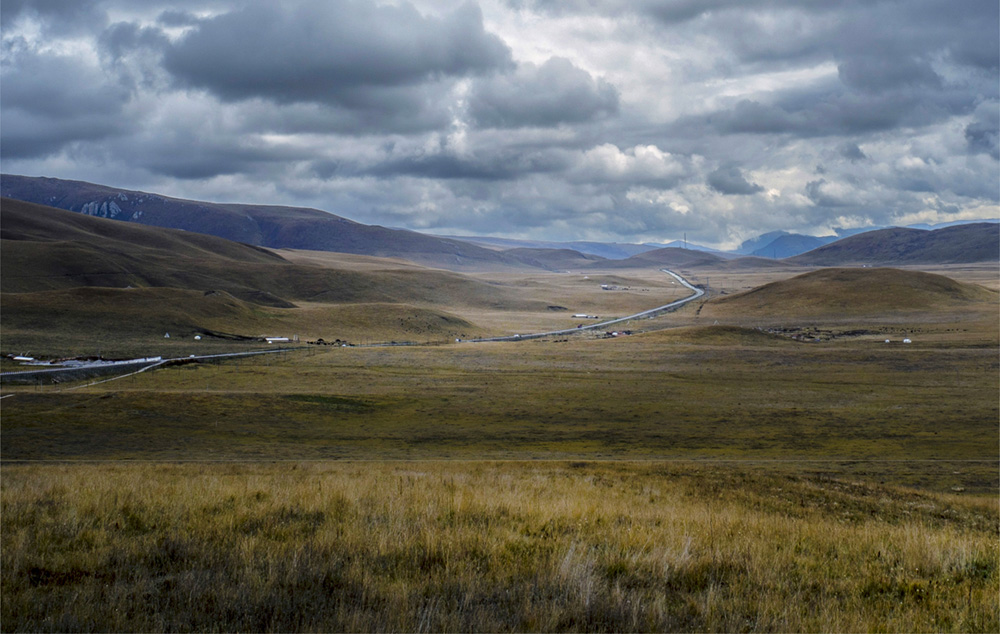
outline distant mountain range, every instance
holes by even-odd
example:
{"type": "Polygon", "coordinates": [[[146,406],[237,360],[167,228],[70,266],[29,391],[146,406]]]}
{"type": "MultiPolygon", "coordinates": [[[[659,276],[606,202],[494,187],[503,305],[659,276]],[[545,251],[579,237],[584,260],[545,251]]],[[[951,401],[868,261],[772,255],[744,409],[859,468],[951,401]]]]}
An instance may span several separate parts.
{"type": "Polygon", "coordinates": [[[611,243],[587,241],[577,241],[565,242],[525,240],[489,237],[485,236],[441,236],[447,238],[460,240],[491,247],[497,247],[505,249],[525,248],[548,249],[571,249],[587,255],[595,255],[603,258],[616,260],[628,258],[645,252],[663,248],[681,248],[705,252],[715,253],[725,256],[730,255],[708,247],[681,241],[673,241],[665,244],[655,243],[636,244],[632,243],[611,243]]]}
{"type": "Polygon", "coordinates": [[[768,258],[779,259],[790,257],[807,252],[837,240],[835,236],[817,237],[799,234],[785,233],[763,246],[752,251],[751,255],[768,258]]]}
{"type": "Polygon", "coordinates": [[[957,225],[931,230],[904,228],[890,228],[853,235],[785,260],[792,264],[814,266],[836,266],[846,264],[937,264],[962,263],[1000,260],[1000,223],[973,223],[957,225]]]}
{"type": "MultiPolygon", "coordinates": [[[[818,237],[781,231],[769,232],[745,241],[734,251],[722,251],[693,243],[677,240],[667,243],[610,243],[579,241],[568,242],[536,241],[476,236],[445,236],[451,239],[462,240],[485,246],[506,249],[526,248],[547,249],[573,249],[583,254],[594,255],[611,260],[624,260],[661,249],[674,248],[716,255],[719,260],[740,258],[744,256],[781,260],[799,255],[854,235],[881,231],[893,227],[865,227],[867,228],[838,230],[836,235],[818,237]]],[[[954,226],[989,223],[970,221],[959,221],[935,225],[919,224],[907,228],[927,231],[954,226]]],[[[709,262],[714,260],[707,259],[702,261],[709,262]]]]}
{"type": "Polygon", "coordinates": [[[732,268],[775,265],[780,262],[806,266],[835,266],[845,264],[946,263],[1000,260],[1000,224],[989,222],[958,224],[938,229],[890,228],[842,231],[855,235],[815,237],[776,231],[747,241],[733,253],[720,252],[697,244],[676,241],[666,244],[529,241],[484,237],[441,237],[410,231],[362,224],[316,209],[262,205],[207,203],[119,189],[78,181],[0,174],[0,192],[2,196],[104,218],[206,234],[256,246],[336,252],[405,259],[422,265],[453,270],[509,270],[526,269],[563,270],[602,267],[625,268],[639,266],[721,266],[732,268]]]}

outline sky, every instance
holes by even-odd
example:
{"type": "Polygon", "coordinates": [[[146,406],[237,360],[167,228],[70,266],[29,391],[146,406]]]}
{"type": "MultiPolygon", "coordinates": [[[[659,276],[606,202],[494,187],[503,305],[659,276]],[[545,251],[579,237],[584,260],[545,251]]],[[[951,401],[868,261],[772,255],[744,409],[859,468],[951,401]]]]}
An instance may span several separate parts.
{"type": "Polygon", "coordinates": [[[517,0],[445,1],[5,0],[0,5],[0,169],[6,173],[74,179],[198,200],[310,206],[361,222],[433,233],[566,241],[667,242],[678,238],[724,249],[774,229],[825,236],[839,229],[1000,218],[1000,3],[994,0],[517,0]]]}

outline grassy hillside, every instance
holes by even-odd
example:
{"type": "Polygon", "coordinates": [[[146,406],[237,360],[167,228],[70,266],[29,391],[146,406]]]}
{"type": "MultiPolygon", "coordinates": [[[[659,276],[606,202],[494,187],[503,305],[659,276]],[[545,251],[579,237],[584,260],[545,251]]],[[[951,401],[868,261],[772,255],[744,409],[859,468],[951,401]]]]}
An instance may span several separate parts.
{"type": "Polygon", "coordinates": [[[769,317],[802,316],[851,316],[868,315],[879,316],[894,312],[915,312],[980,303],[997,302],[997,293],[975,285],[961,283],[944,276],[927,273],[887,268],[833,268],[819,270],[762,286],[747,292],[716,299],[705,305],[704,314],[711,316],[731,315],[769,317]]]}
{"type": "Polygon", "coordinates": [[[526,248],[515,248],[504,251],[504,253],[518,260],[535,268],[554,271],[564,271],[570,269],[578,269],[608,261],[604,258],[599,256],[586,254],[570,249],[526,248]]]}
{"type": "Polygon", "coordinates": [[[389,262],[380,267],[338,267],[322,261],[293,263],[269,250],[189,232],[121,223],[7,199],[2,205],[2,290],[6,293],[30,292],[87,286],[124,287],[169,287],[200,291],[221,290],[255,303],[289,307],[289,301],[323,301],[332,303],[395,302],[468,305],[501,308],[516,301],[499,288],[454,273],[389,262]]]}
{"type": "Polygon", "coordinates": [[[237,299],[224,292],[204,292],[167,288],[117,289],[94,287],[42,292],[3,295],[3,353],[19,353],[27,351],[42,358],[97,353],[119,357],[161,355],[171,356],[224,351],[216,348],[227,342],[238,350],[245,349],[247,337],[299,335],[302,340],[341,340],[353,343],[396,340],[415,341],[445,340],[482,334],[482,329],[457,316],[442,310],[399,303],[307,304],[291,309],[265,307],[237,299]],[[195,335],[203,335],[203,341],[196,343],[192,340],[195,335]],[[166,332],[171,334],[171,340],[163,339],[166,332]]]}
{"type": "Polygon", "coordinates": [[[195,233],[117,222],[5,198],[2,205],[2,235],[0,255],[4,352],[28,349],[69,353],[83,345],[90,350],[95,339],[126,342],[133,337],[147,343],[169,331],[190,334],[208,330],[252,336],[280,331],[312,338],[372,340],[452,338],[482,331],[441,307],[464,307],[482,311],[546,309],[544,301],[519,298],[512,290],[445,271],[389,261],[365,260],[363,264],[297,255],[294,263],[268,250],[195,233]]]}

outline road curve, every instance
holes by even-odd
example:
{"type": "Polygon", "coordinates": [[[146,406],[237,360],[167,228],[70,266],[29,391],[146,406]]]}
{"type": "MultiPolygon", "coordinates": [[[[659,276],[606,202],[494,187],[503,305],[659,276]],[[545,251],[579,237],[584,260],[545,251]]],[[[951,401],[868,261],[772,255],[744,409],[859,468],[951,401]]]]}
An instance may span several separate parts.
{"type": "Polygon", "coordinates": [[[640,318],[653,317],[661,313],[676,309],[680,306],[703,296],[705,291],[692,285],[681,276],[667,269],[659,269],[663,272],[673,277],[681,284],[693,292],[691,296],[661,306],[624,317],[573,328],[538,333],[524,334],[487,338],[465,339],[460,341],[467,343],[515,341],[561,335],[566,335],[589,330],[602,329],[608,326],[640,318]]]}

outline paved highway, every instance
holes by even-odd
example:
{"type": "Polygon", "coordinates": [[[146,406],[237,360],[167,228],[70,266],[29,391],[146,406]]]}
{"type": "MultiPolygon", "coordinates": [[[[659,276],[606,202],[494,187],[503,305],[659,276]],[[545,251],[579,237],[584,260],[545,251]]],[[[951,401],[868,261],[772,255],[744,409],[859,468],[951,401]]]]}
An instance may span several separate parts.
{"type": "Polygon", "coordinates": [[[533,339],[550,336],[567,335],[588,330],[603,329],[609,326],[640,318],[652,317],[660,313],[669,311],[704,295],[705,291],[692,285],[679,275],[667,269],[661,269],[661,271],[671,276],[694,293],[690,296],[664,305],[628,316],[573,328],[539,333],[523,334],[517,334],[509,336],[460,340],[473,343],[481,342],[518,341],[528,339],[533,339]]]}
{"type": "Polygon", "coordinates": [[[132,368],[139,369],[92,382],[65,389],[71,390],[120,379],[163,366],[190,362],[254,356],[264,354],[270,354],[295,350],[295,347],[243,352],[202,355],[192,355],[185,357],[168,358],[155,361],[147,360],[138,360],[130,362],[86,365],[61,368],[47,368],[43,369],[0,373],[0,379],[12,380],[16,383],[31,383],[34,378],[46,377],[72,376],[72,374],[84,374],[88,372],[114,371],[116,369],[126,370],[132,368]]]}

